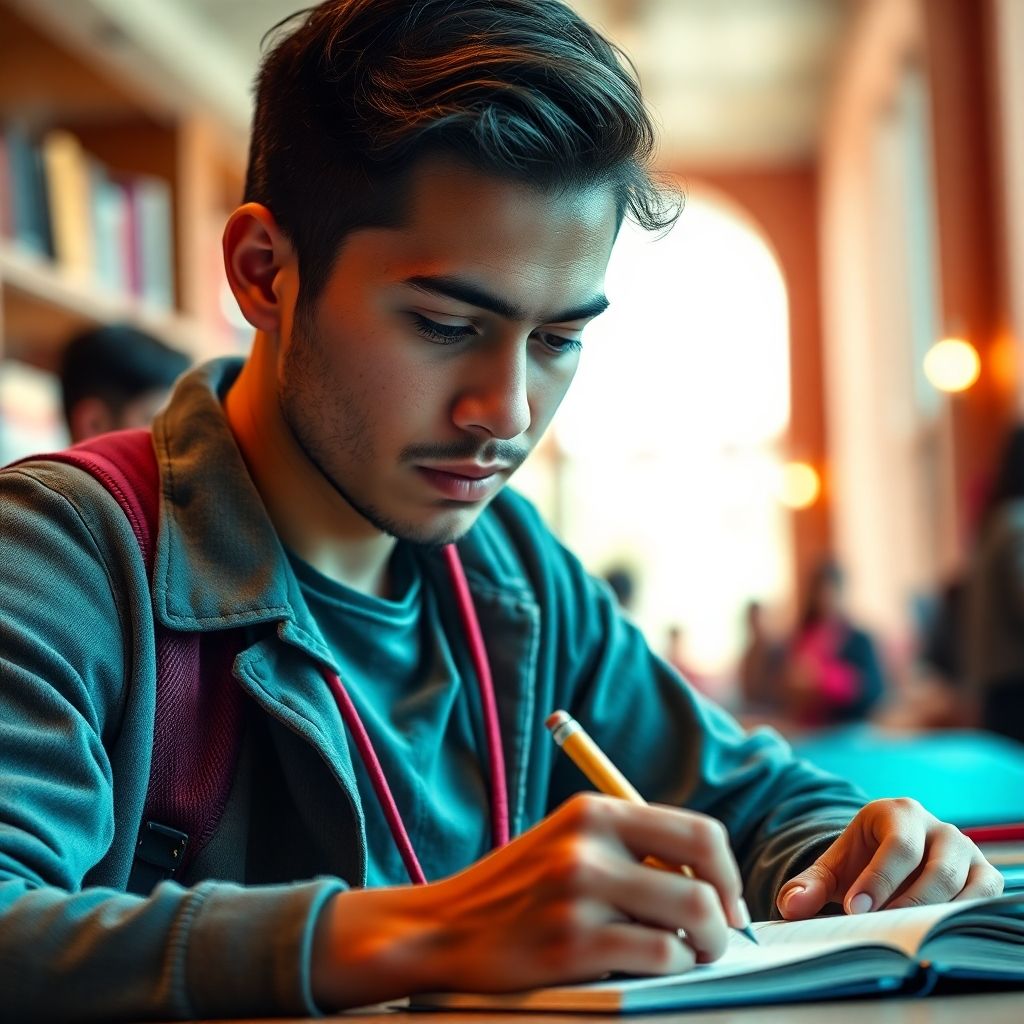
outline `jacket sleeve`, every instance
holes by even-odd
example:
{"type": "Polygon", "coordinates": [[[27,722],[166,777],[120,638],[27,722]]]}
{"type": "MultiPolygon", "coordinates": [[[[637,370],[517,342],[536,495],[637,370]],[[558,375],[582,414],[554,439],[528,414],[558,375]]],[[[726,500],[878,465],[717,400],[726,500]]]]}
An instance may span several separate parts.
{"type": "MultiPolygon", "coordinates": [[[[619,611],[609,588],[589,576],[576,559],[559,545],[524,500],[510,497],[498,511],[542,610],[537,679],[539,706],[547,711],[560,707],[570,710],[648,801],[689,808],[715,817],[725,823],[745,881],[745,896],[755,919],[777,916],[774,898],[785,881],[819,855],[837,837],[866,800],[853,786],[796,757],[781,736],[767,727],[747,732],[723,709],[699,693],[650,649],[639,630],[619,611]]],[[[541,727],[533,746],[550,774],[549,809],[589,785],[566,757],[551,757],[552,745],[541,727]]]]}
{"type": "Polygon", "coordinates": [[[148,590],[140,554],[126,521],[100,486],[84,477],[76,492],[91,496],[91,501],[69,500],[59,483],[75,470],[48,466],[9,470],[0,474],[0,772],[0,988],[4,1020],[74,1021],[315,1013],[308,980],[313,929],[319,910],[343,884],[334,880],[256,888],[211,881],[189,889],[168,881],[145,899],[123,891],[148,780],[152,717],[152,633],[148,590]],[[94,514],[107,501],[106,515],[94,514]]]}

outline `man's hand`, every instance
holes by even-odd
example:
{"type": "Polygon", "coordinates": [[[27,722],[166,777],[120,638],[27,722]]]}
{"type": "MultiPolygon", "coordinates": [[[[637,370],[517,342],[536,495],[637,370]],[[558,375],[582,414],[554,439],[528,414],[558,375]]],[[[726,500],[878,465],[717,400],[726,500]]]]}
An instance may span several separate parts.
{"type": "Polygon", "coordinates": [[[857,914],[887,907],[896,908],[999,895],[1004,884],[1000,873],[988,863],[975,844],[954,826],[938,820],[913,799],[877,800],[865,806],[836,841],[807,869],[787,882],[781,889],[776,904],[786,920],[811,918],[829,902],[840,903],[848,914],[857,914]]]}
{"type": "Polygon", "coordinates": [[[335,897],[321,915],[314,942],[312,983],[315,997],[323,1008],[351,1007],[428,990],[504,991],[600,977],[608,972],[673,973],[719,957],[727,947],[729,926],[742,927],[748,920],[741,904],[741,878],[723,825],[706,815],[666,807],[642,806],[594,794],[575,796],[529,831],[451,878],[423,886],[345,892],[335,897]],[[647,855],[694,868],[696,879],[641,863],[647,855]]]}

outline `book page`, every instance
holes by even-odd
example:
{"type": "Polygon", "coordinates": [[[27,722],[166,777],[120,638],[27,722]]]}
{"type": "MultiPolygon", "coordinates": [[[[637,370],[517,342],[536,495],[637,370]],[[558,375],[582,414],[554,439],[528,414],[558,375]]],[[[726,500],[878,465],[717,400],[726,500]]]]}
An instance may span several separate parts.
{"type": "MultiPolygon", "coordinates": [[[[841,915],[796,922],[756,922],[752,926],[760,944],[755,945],[739,932],[731,931],[728,949],[719,960],[678,975],[635,977],[616,976],[593,982],[496,995],[444,993],[415,997],[414,1004],[438,1007],[484,1007],[512,1009],[574,1009],[606,1010],[663,1006],[730,1005],[744,998],[756,1001],[783,997],[796,993],[840,991],[870,983],[880,990],[898,987],[919,961],[918,951],[927,937],[948,930],[952,941],[957,941],[956,922],[960,916],[987,924],[1012,921],[1018,934],[1021,898],[1012,896],[896,910],[885,910],[858,916],[841,915]],[[1007,914],[1001,907],[1012,903],[1015,909],[1007,914]]],[[[987,946],[984,955],[991,959],[994,950],[987,946]]]]}
{"type": "MultiPolygon", "coordinates": [[[[993,905],[996,901],[983,899],[900,909],[882,910],[860,915],[839,915],[792,922],[783,921],[757,922],[752,926],[761,944],[772,947],[794,943],[818,947],[821,951],[830,946],[850,942],[884,944],[900,949],[909,957],[914,958],[927,935],[942,921],[980,905],[993,905]]],[[[728,954],[736,950],[742,954],[741,945],[752,946],[742,935],[732,934],[728,954]]]]}
{"type": "Polygon", "coordinates": [[[787,994],[842,991],[855,983],[861,991],[867,986],[875,990],[896,989],[914,967],[901,951],[871,943],[866,947],[862,940],[837,937],[812,943],[789,941],[756,945],[738,935],[718,962],[698,965],[683,974],[648,976],[613,976],[603,980],[500,994],[456,993],[433,993],[415,996],[410,1003],[417,1007],[528,1010],[609,1010],[706,1005],[730,1005],[744,1001],[761,1001],[787,994]]]}
{"type": "Polygon", "coordinates": [[[829,938],[812,941],[802,941],[794,937],[784,941],[766,942],[756,946],[739,934],[733,937],[724,955],[718,960],[709,964],[700,964],[683,974],[663,976],[623,977],[592,983],[592,987],[624,991],[680,985],[702,984],[721,979],[777,970],[782,967],[815,962],[841,951],[851,951],[863,947],[866,941],[872,945],[894,945],[867,938],[851,938],[838,932],[829,938]]]}
{"type": "MultiPolygon", "coordinates": [[[[818,959],[839,951],[868,946],[893,948],[916,962],[919,948],[940,922],[979,909],[996,913],[1000,903],[1017,901],[1003,897],[881,911],[860,915],[839,915],[792,922],[778,921],[752,923],[759,945],[755,945],[739,932],[731,930],[729,945],[724,955],[713,964],[699,965],[691,971],[671,979],[686,984],[724,977],[773,969],[789,964],[818,959]]],[[[597,983],[607,986],[641,987],[666,983],[664,978],[644,978],[635,980],[597,983]]]]}

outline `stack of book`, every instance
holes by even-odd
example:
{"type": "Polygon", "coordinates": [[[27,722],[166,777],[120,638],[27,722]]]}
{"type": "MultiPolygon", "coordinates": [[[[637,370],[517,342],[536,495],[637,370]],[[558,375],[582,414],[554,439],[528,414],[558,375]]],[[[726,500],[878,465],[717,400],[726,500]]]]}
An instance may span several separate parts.
{"type": "Polygon", "coordinates": [[[0,234],[19,249],[53,261],[63,273],[114,295],[129,296],[158,311],[170,311],[174,304],[173,253],[173,227],[170,184],[156,177],[114,173],[86,152],[72,132],[53,130],[36,139],[14,124],[0,131],[0,234]]]}

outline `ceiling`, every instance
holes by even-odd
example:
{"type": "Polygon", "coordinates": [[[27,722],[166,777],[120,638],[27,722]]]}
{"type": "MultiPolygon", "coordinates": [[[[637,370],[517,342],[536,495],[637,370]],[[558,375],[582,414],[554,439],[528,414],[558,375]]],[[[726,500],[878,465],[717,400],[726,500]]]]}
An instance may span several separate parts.
{"type": "MultiPolygon", "coordinates": [[[[813,159],[833,67],[857,0],[569,0],[572,6],[620,45],[637,65],[647,101],[661,127],[661,164],[673,168],[703,164],[786,164],[813,159]]],[[[137,89],[158,93],[171,105],[202,103],[214,110],[229,134],[242,141],[248,129],[252,84],[265,31],[309,0],[2,0],[50,22],[52,30],[71,35],[132,75],[137,89]]]]}
{"type": "MultiPolygon", "coordinates": [[[[850,0],[570,0],[572,6],[627,51],[638,67],[647,100],[662,128],[662,160],[671,163],[784,163],[808,159],[814,154],[829,78],[852,7],[850,0]]],[[[206,22],[239,64],[255,69],[262,32],[302,4],[301,0],[176,0],[206,22]]]]}

